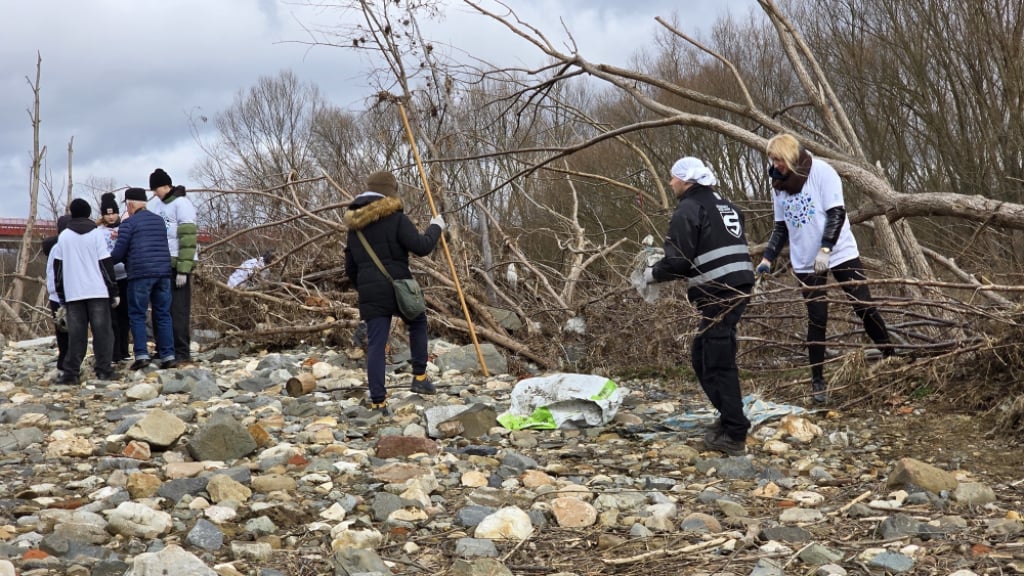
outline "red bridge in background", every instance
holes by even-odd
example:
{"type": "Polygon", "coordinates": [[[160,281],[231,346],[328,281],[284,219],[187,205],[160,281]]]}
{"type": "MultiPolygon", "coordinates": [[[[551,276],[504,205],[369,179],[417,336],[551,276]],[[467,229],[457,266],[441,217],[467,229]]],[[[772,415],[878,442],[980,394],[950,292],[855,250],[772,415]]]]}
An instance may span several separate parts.
{"type": "MultiPolygon", "coordinates": [[[[18,243],[24,235],[28,224],[28,219],[8,218],[0,218],[0,243],[7,244],[11,244],[18,243]]],[[[33,229],[33,236],[35,240],[40,240],[57,234],[57,230],[56,221],[50,220],[40,220],[36,219],[33,229]]],[[[198,234],[198,241],[201,243],[209,243],[213,239],[210,233],[200,230],[198,234]]]]}

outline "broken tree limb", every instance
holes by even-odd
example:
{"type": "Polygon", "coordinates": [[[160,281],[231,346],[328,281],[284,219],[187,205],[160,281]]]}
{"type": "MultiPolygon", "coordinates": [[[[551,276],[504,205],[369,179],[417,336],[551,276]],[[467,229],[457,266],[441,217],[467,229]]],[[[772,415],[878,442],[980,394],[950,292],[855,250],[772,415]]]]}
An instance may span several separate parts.
{"type": "Polygon", "coordinates": [[[727,542],[729,538],[720,537],[708,541],[673,549],[660,549],[630,557],[611,559],[601,559],[607,565],[625,565],[660,558],[679,555],[715,547],[727,542]]]}

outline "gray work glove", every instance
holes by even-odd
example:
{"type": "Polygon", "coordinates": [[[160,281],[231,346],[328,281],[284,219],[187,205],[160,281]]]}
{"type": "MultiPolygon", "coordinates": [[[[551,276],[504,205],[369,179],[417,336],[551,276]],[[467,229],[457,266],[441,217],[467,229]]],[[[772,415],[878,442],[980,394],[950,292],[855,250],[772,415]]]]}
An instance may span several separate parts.
{"type": "Polygon", "coordinates": [[[643,279],[648,284],[656,282],[656,281],[653,275],[653,267],[645,267],[643,279]]]}
{"type": "Polygon", "coordinates": [[[111,299],[111,306],[112,308],[116,308],[120,305],[120,300],[119,296],[116,296],[111,299]]]}
{"type": "Polygon", "coordinates": [[[185,286],[187,282],[187,275],[180,273],[176,275],[175,281],[175,285],[177,288],[181,288],[185,286]]]}
{"type": "Polygon", "coordinates": [[[61,332],[67,332],[68,330],[66,314],[66,307],[62,305],[54,312],[54,318],[56,329],[61,332]]]}
{"type": "Polygon", "coordinates": [[[756,269],[755,272],[758,277],[764,276],[769,274],[771,269],[771,263],[765,259],[763,259],[756,269]]]}
{"type": "Polygon", "coordinates": [[[429,224],[432,225],[436,225],[440,227],[442,231],[446,229],[446,224],[442,216],[440,214],[430,219],[429,224]]]}
{"type": "Polygon", "coordinates": [[[830,268],[829,264],[831,253],[824,250],[819,250],[815,256],[814,265],[814,272],[821,275],[827,274],[830,268]]]}

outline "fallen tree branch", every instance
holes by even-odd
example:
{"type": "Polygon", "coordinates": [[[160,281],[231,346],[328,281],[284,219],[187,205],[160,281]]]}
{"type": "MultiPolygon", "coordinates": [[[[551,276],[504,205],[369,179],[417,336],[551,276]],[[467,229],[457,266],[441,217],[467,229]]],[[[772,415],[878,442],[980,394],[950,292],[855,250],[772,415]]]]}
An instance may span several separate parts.
{"type": "Polygon", "coordinates": [[[616,566],[630,564],[660,558],[679,555],[715,547],[727,542],[729,538],[720,537],[708,541],[673,549],[660,549],[630,557],[613,559],[602,559],[603,564],[616,566]]]}

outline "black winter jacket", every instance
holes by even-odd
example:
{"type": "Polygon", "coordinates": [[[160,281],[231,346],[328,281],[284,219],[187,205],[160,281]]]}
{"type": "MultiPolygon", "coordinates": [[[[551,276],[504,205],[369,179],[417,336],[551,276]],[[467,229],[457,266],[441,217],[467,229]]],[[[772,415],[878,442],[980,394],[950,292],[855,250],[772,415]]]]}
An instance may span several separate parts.
{"type": "Polygon", "coordinates": [[[422,257],[428,255],[436,246],[442,231],[438,225],[429,225],[422,235],[402,210],[402,204],[399,199],[369,192],[356,196],[343,218],[349,230],[345,251],[345,272],[357,288],[360,318],[366,320],[399,314],[393,286],[379,270],[365,249],[356,232],[360,229],[380,261],[394,279],[408,279],[413,277],[409,268],[409,252],[422,257]]]}
{"type": "Polygon", "coordinates": [[[744,218],[741,211],[712,188],[697,184],[685,192],[672,217],[664,245],[665,257],[654,265],[652,273],[656,281],[665,281],[680,278],[688,279],[688,299],[696,304],[708,298],[718,298],[725,292],[746,291],[754,282],[753,269],[745,236],[744,218]]]}

